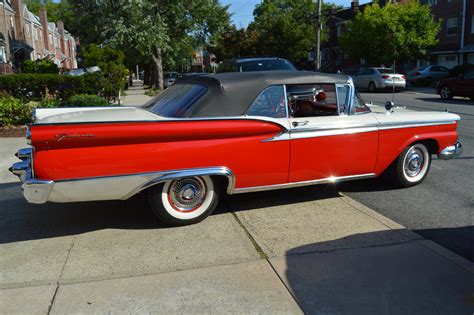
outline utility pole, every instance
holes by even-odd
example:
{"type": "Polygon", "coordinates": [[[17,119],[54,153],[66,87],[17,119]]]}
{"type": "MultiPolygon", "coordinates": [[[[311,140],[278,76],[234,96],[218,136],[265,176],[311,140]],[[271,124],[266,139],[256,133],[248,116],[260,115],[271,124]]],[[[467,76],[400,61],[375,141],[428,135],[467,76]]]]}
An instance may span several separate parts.
{"type": "Polygon", "coordinates": [[[315,66],[315,71],[319,71],[321,66],[320,49],[321,26],[321,4],[322,0],[317,0],[316,24],[316,41],[314,54],[315,66]]]}

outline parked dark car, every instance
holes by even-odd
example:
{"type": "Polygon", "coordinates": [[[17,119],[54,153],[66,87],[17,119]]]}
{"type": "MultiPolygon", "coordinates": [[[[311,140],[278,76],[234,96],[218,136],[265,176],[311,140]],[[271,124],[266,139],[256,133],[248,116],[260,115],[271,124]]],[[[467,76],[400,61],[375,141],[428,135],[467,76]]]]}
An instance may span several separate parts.
{"type": "Polygon", "coordinates": [[[436,65],[426,65],[428,66],[419,67],[414,69],[407,72],[407,81],[411,84],[417,85],[418,84],[429,84],[435,81],[449,77],[449,69],[445,67],[436,65]]]}
{"type": "Polygon", "coordinates": [[[282,58],[272,57],[262,57],[258,58],[246,58],[236,59],[225,61],[224,60],[218,67],[216,71],[220,73],[225,72],[238,72],[261,71],[284,70],[297,70],[291,62],[287,60],[282,58]]]}
{"type": "Polygon", "coordinates": [[[441,98],[446,100],[451,99],[455,96],[461,96],[468,97],[472,100],[474,100],[474,70],[469,70],[464,73],[457,75],[459,76],[449,78],[439,81],[436,87],[436,93],[440,95],[441,98]]]}

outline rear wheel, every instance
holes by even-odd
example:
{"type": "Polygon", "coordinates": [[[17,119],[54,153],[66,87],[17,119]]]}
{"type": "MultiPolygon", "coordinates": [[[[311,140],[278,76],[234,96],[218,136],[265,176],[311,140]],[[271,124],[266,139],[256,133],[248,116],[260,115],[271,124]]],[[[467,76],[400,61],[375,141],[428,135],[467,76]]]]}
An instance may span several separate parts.
{"type": "Polygon", "coordinates": [[[453,98],[452,92],[450,88],[446,85],[442,87],[440,91],[440,97],[445,100],[449,100],[453,98]]]}
{"type": "Polygon", "coordinates": [[[201,221],[211,214],[217,206],[219,197],[214,185],[213,180],[208,176],[201,176],[199,177],[190,177],[168,181],[161,185],[152,188],[149,192],[149,200],[154,213],[161,221],[170,226],[179,226],[193,224],[201,221]]]}
{"type": "Polygon", "coordinates": [[[431,155],[425,145],[421,143],[417,143],[408,147],[402,152],[398,158],[396,166],[396,179],[398,183],[401,187],[408,187],[416,185],[422,182],[425,178],[428,173],[430,167],[431,161],[431,155]]]}
{"type": "Polygon", "coordinates": [[[376,86],[374,82],[370,82],[368,86],[368,88],[369,92],[373,93],[376,92],[376,86]]]}

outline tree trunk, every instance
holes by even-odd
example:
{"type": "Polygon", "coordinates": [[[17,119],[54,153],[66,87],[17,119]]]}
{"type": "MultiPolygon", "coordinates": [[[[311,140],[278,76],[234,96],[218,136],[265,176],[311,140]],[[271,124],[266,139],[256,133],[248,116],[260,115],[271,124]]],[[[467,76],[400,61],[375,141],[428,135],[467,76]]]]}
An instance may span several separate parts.
{"type": "Polygon", "coordinates": [[[161,47],[157,46],[154,53],[153,53],[152,57],[154,69],[156,72],[156,76],[153,81],[153,88],[157,88],[161,91],[164,89],[163,84],[163,78],[162,57],[162,52],[161,47]]]}

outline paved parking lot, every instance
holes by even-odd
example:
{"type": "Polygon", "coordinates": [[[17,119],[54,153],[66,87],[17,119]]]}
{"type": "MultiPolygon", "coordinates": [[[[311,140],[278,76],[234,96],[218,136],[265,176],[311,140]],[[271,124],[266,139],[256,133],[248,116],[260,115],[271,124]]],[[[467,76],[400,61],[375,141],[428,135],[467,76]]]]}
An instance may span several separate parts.
{"type": "Polygon", "coordinates": [[[214,214],[200,224],[177,228],[166,228],[155,220],[144,198],[139,196],[128,201],[33,205],[24,202],[17,179],[5,170],[15,159],[13,153],[25,144],[22,138],[3,138],[0,142],[0,313],[69,313],[73,312],[162,313],[347,313],[353,314],[382,313],[462,313],[471,314],[474,310],[474,267],[471,263],[412,232],[338,192],[330,185],[226,197],[214,214]]]}

